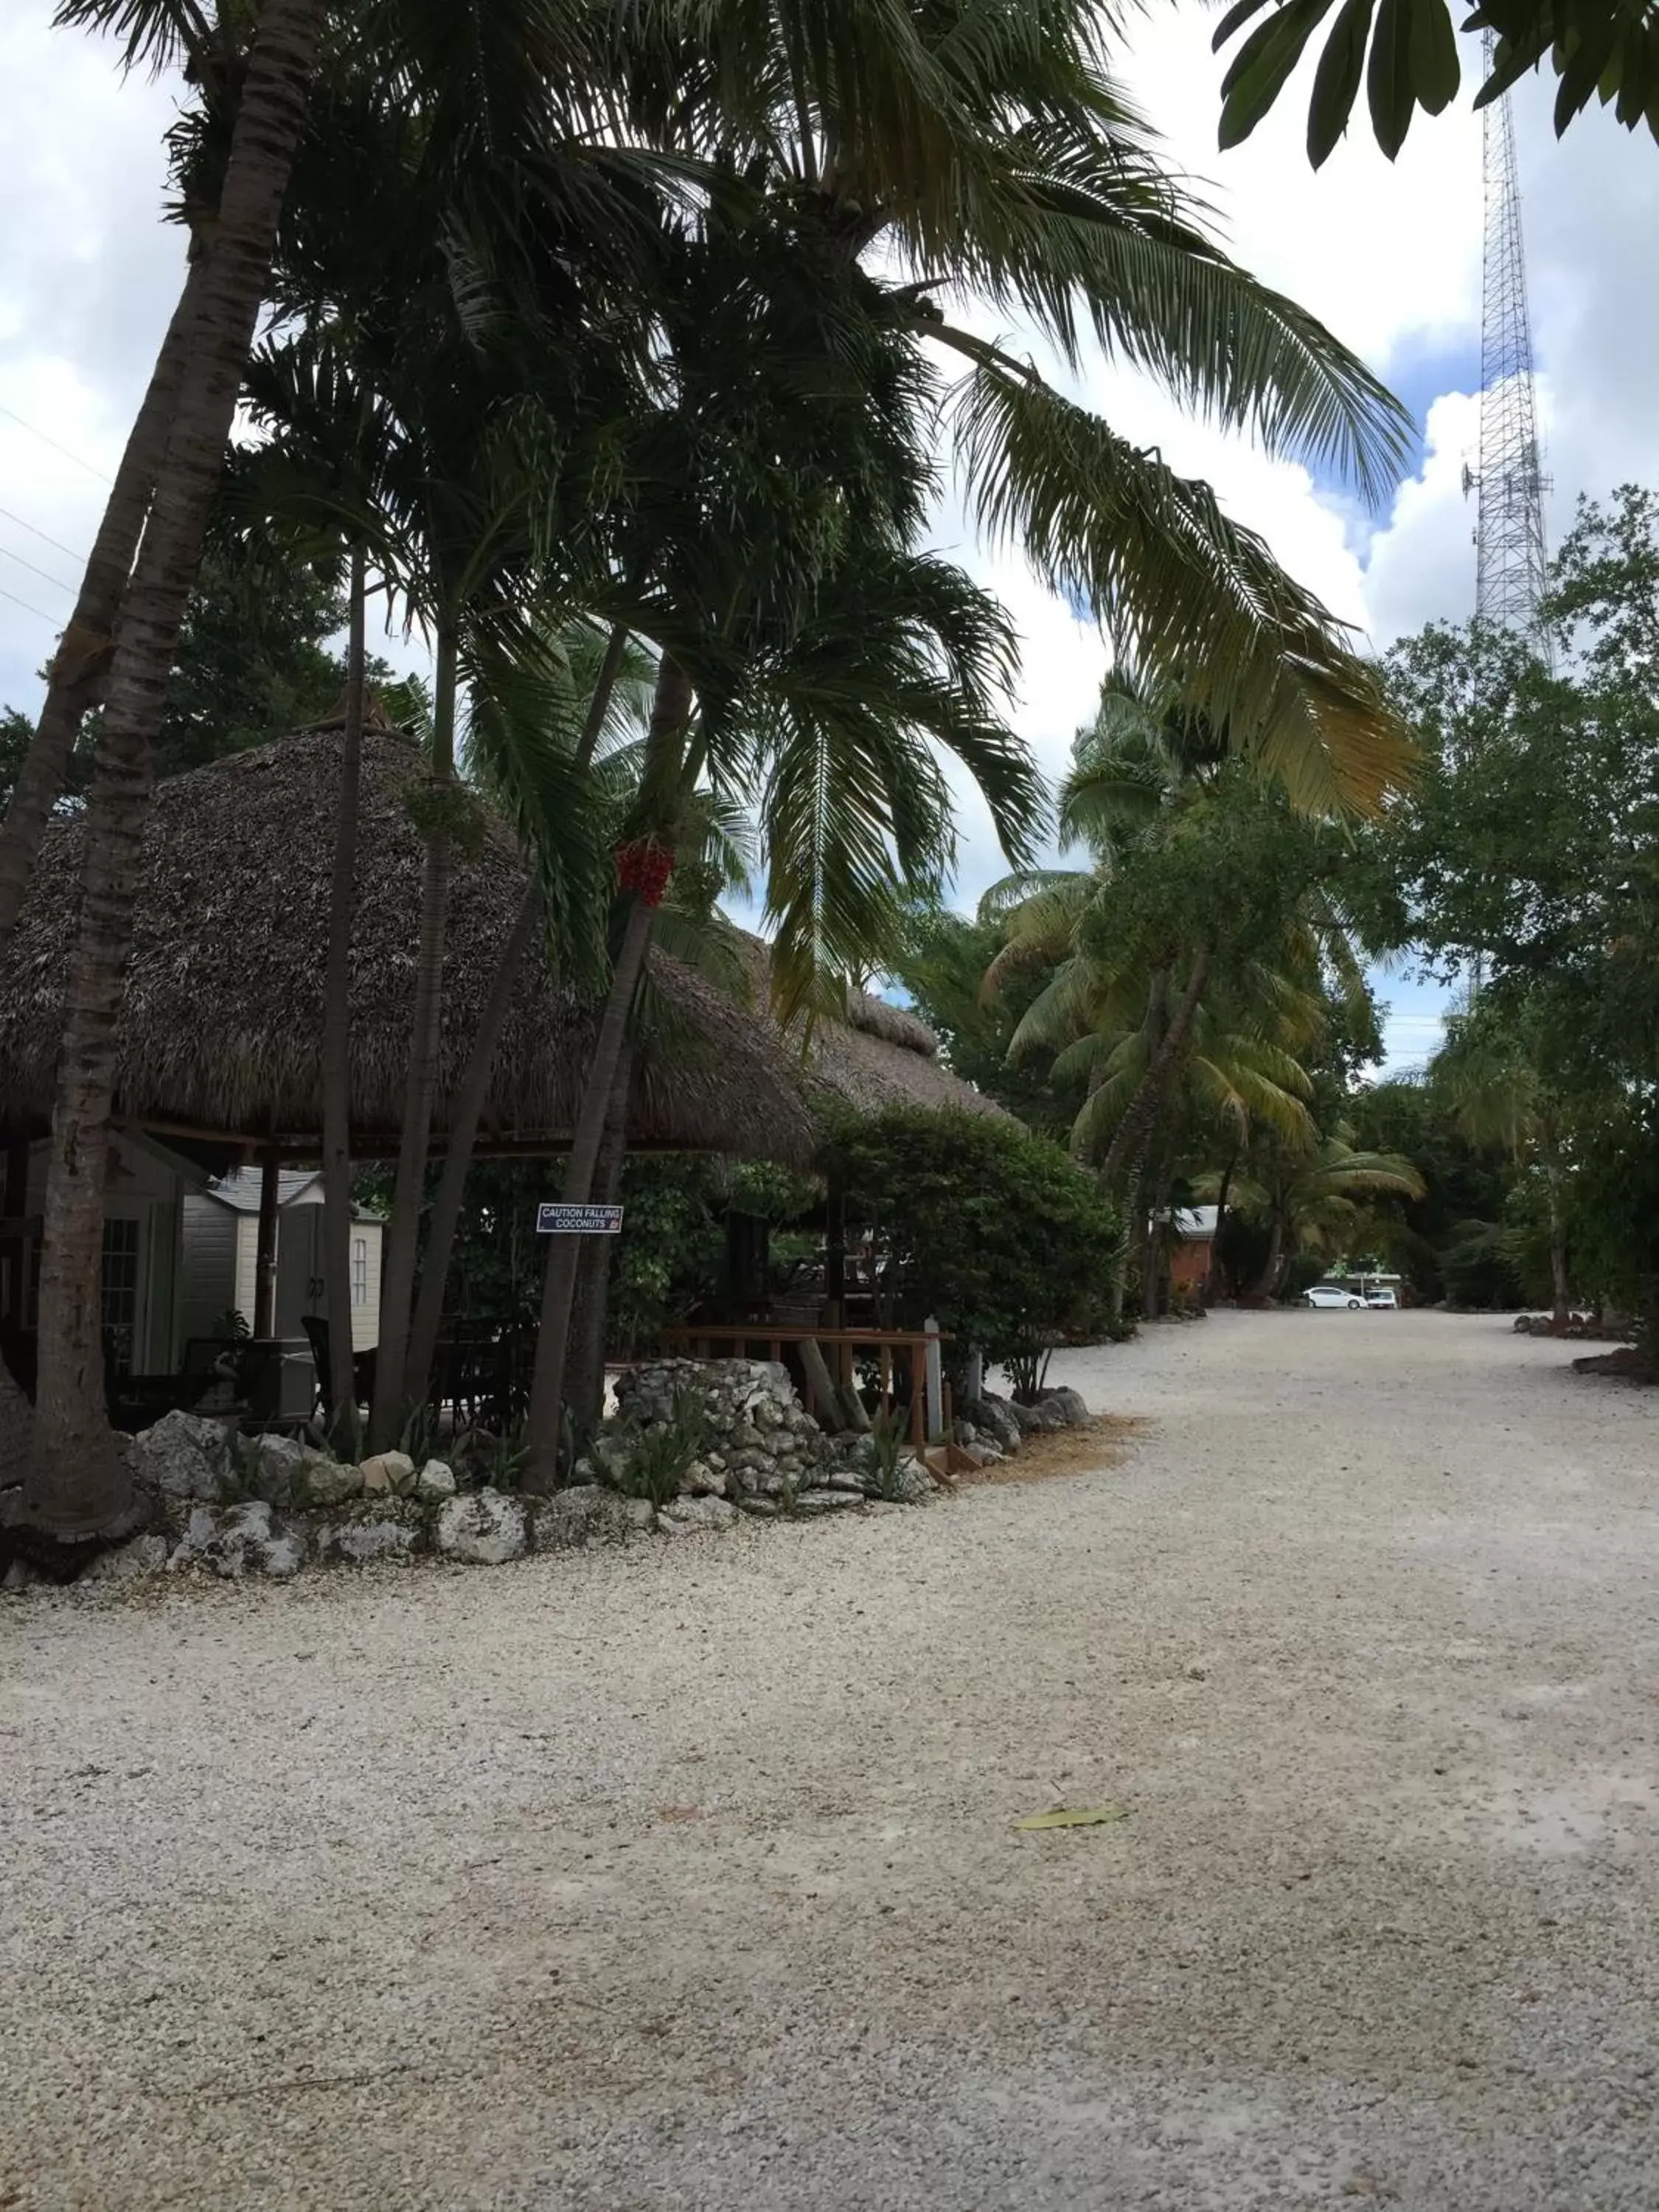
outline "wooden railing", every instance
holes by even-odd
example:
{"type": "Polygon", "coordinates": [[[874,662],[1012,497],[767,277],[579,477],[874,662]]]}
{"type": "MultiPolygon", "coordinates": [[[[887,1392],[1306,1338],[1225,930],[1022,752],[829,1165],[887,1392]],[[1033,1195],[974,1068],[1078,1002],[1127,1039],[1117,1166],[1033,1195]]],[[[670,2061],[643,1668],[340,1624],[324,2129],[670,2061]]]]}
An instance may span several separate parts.
{"type": "MultiPolygon", "coordinates": [[[[700,1358],[757,1357],[751,1347],[765,1346],[764,1358],[786,1364],[786,1349],[793,1349],[802,1369],[800,1389],[807,1413],[818,1416],[820,1394],[812,1379],[809,1346],[820,1356],[831,1383],[849,1397],[856,1389],[856,1361],[860,1352],[874,1355],[882,1407],[891,1410],[897,1361],[908,1365],[910,1441],[919,1451],[927,1442],[925,1376],[928,1348],[948,1340],[942,1335],[923,1330],[840,1329],[758,1321],[731,1323],[695,1322],[661,1330],[659,1337],[664,1352],[700,1358]]],[[[951,1417],[949,1382],[943,1385],[942,1421],[948,1434],[951,1417]]]]}

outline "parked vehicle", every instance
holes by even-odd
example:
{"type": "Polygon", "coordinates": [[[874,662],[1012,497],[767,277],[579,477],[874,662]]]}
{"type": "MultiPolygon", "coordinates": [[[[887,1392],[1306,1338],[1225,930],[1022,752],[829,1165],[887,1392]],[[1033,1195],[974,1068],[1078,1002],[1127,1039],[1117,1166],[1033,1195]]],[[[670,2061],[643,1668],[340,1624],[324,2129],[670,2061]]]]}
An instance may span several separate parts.
{"type": "Polygon", "coordinates": [[[1366,1302],[1358,1292],[1328,1285],[1316,1285],[1304,1293],[1304,1303],[1314,1308],[1346,1308],[1359,1311],[1366,1302]]]}

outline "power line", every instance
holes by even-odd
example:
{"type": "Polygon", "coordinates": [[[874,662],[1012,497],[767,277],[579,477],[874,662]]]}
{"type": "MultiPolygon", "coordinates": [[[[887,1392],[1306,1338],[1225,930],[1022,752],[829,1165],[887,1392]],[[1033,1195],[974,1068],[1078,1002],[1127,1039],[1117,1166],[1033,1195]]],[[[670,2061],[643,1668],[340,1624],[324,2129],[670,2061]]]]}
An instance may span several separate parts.
{"type": "Polygon", "coordinates": [[[15,604],[46,623],[55,629],[62,627],[59,618],[46,612],[0,587],[0,597],[15,604]]]}
{"type": "Polygon", "coordinates": [[[0,517],[10,521],[78,562],[83,558],[82,554],[40,529],[22,517],[0,506],[0,517]]]}
{"type": "Polygon", "coordinates": [[[76,587],[54,576],[0,544],[0,555],[17,563],[57,588],[72,592],[76,587]]]}
{"type": "Polygon", "coordinates": [[[0,403],[0,414],[15,422],[42,442],[71,461],[106,484],[112,484],[113,481],[104,472],[27,421],[8,406],[0,403]]]}

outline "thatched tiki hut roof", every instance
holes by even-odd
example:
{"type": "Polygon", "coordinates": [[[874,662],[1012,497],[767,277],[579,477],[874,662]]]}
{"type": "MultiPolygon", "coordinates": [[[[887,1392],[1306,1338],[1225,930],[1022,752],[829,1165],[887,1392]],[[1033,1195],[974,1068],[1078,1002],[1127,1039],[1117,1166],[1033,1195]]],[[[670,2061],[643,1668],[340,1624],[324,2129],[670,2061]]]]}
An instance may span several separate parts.
{"type": "Polygon", "coordinates": [[[894,1105],[957,1109],[1012,1120],[1001,1105],[945,1066],[939,1060],[939,1037],[913,1012],[858,990],[848,993],[847,1022],[819,1020],[813,1027],[805,1064],[808,1084],[863,1113],[876,1113],[894,1105]]]}
{"type": "MultiPolygon", "coordinates": [[[[116,1106],[120,1119],[177,1137],[275,1146],[287,1157],[316,1158],[322,1121],[319,1055],[340,732],[332,722],[170,780],[160,787],[145,836],[133,951],[119,1031],[116,1106]]],[[[643,1042],[634,1079],[630,1139],[639,1148],[697,1150],[807,1163],[813,1136],[798,1073],[775,1029],[678,963],[656,955],[653,979],[674,1022],[672,1041],[643,1042]]],[[[423,847],[404,800],[424,772],[420,750],[383,724],[364,732],[358,897],[351,979],[352,1145],[359,1158],[390,1157],[398,1147],[416,970],[423,847]]],[[[48,829],[29,899],[0,971],[0,1128],[25,1133],[49,1120],[79,893],[83,824],[70,819],[48,829]]],[[[568,1139],[594,1030],[595,1010],[556,985],[543,950],[527,964],[501,1043],[480,1152],[555,1150],[568,1139]]],[[[434,1150],[466,1064],[476,1023],[524,894],[527,876],[509,833],[491,823],[477,854],[457,856],[449,908],[442,1067],[434,1150]]]]}
{"type": "MultiPolygon", "coordinates": [[[[823,1016],[786,1033],[786,1041],[802,1067],[809,1091],[862,1113],[877,1113],[889,1107],[953,1108],[1012,1120],[1006,1109],[940,1063],[939,1036],[914,1012],[855,988],[848,992],[846,1020],[823,1016]]],[[[750,936],[747,941],[750,971],[757,998],[770,993],[769,950],[763,940],[750,936]]]]}

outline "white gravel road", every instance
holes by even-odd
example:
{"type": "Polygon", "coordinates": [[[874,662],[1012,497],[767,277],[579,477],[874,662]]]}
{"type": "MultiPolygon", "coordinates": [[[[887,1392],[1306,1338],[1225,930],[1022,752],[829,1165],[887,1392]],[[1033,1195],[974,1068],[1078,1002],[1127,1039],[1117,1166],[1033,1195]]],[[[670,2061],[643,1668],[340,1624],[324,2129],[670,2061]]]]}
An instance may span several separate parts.
{"type": "Polygon", "coordinates": [[[1336,1313],[1221,1317],[1063,1364],[1097,1407],[1151,1417],[1116,1466],[1085,1477],[979,1492],[933,1509],[479,1571],[307,1577],[294,1587],[29,1595],[0,1607],[0,2206],[45,2208],[569,2208],[569,2212],[1273,2211],[1372,2202],[1432,2212],[1649,2212],[1659,2203],[1657,1399],[1570,1374],[1565,1352],[1483,1319],[1336,1313]],[[1016,1820],[1056,1803],[1127,1808],[1118,1824],[1030,1834],[1016,1820]]]}

